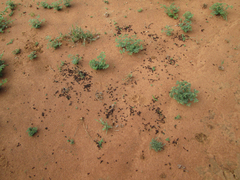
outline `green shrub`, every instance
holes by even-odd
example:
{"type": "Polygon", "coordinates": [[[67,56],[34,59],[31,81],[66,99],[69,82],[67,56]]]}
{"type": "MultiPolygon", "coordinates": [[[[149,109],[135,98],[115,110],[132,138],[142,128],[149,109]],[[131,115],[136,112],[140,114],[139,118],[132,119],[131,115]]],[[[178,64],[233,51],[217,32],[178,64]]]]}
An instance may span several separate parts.
{"type": "Polygon", "coordinates": [[[77,65],[82,58],[83,57],[79,57],[79,54],[76,54],[76,56],[69,54],[68,56],[71,60],[72,58],[72,63],[75,65],[77,65]]]}
{"type": "Polygon", "coordinates": [[[32,27],[33,28],[37,29],[41,27],[41,23],[46,21],[44,20],[46,19],[41,19],[43,20],[39,21],[38,18],[41,16],[38,16],[36,17],[37,19],[32,19],[29,20],[30,24],[32,27]]]}
{"type": "Polygon", "coordinates": [[[60,36],[54,39],[50,39],[52,38],[49,36],[46,37],[46,38],[49,42],[47,46],[47,50],[50,46],[51,47],[55,49],[59,48],[62,44],[60,41],[62,40],[62,34],[60,34],[60,36]]]}
{"type": "Polygon", "coordinates": [[[10,8],[8,9],[14,10],[16,6],[16,4],[14,4],[14,2],[10,0],[6,2],[6,5],[10,8]]]}
{"type": "Polygon", "coordinates": [[[40,5],[41,6],[44,8],[50,9],[54,8],[50,5],[45,1],[46,2],[41,2],[40,5]]]}
{"type": "Polygon", "coordinates": [[[36,51],[32,51],[28,56],[30,60],[32,60],[36,58],[37,58],[37,56],[36,51]]]}
{"type": "Polygon", "coordinates": [[[1,86],[7,82],[7,79],[2,79],[2,82],[0,84],[0,88],[1,90],[1,86]]]}
{"type": "Polygon", "coordinates": [[[113,127],[107,124],[109,123],[103,121],[101,117],[100,121],[96,120],[96,121],[100,123],[105,127],[102,129],[103,131],[106,130],[106,135],[108,130],[109,129],[113,127]]]}
{"type": "Polygon", "coordinates": [[[3,33],[5,32],[3,30],[9,27],[7,26],[11,23],[12,23],[13,20],[9,20],[5,17],[2,16],[5,15],[7,11],[8,7],[6,7],[4,11],[0,11],[0,32],[3,33]]]}
{"type": "Polygon", "coordinates": [[[55,2],[51,3],[51,5],[54,9],[58,11],[62,9],[62,6],[59,5],[63,2],[60,0],[59,2],[55,2]]]}
{"type": "Polygon", "coordinates": [[[106,57],[105,52],[101,52],[99,56],[97,56],[98,61],[97,61],[94,59],[92,59],[89,63],[90,67],[95,70],[107,69],[109,66],[109,65],[104,63],[106,62],[105,57],[106,57]]]}
{"type": "Polygon", "coordinates": [[[71,28],[69,35],[71,39],[74,43],[80,41],[81,41],[84,46],[86,42],[86,41],[90,43],[91,43],[91,42],[96,40],[95,35],[94,35],[89,31],[87,31],[89,30],[85,31],[79,27],[77,25],[76,27],[72,26],[72,30],[71,28]]]}
{"type": "Polygon", "coordinates": [[[150,149],[154,149],[156,152],[161,151],[164,149],[165,144],[161,143],[163,142],[159,142],[155,139],[152,139],[151,143],[150,141],[150,149]]]}
{"type": "Polygon", "coordinates": [[[29,127],[26,132],[28,133],[28,135],[32,137],[33,135],[37,133],[38,129],[37,127],[29,127]]]}
{"type": "Polygon", "coordinates": [[[191,21],[191,19],[193,16],[194,15],[190,12],[188,11],[184,13],[183,16],[185,19],[185,20],[190,21],[191,21]]]}
{"type": "Polygon", "coordinates": [[[231,8],[232,10],[233,6],[226,5],[226,3],[216,3],[214,4],[208,9],[212,10],[212,13],[210,14],[214,15],[218,15],[222,16],[226,21],[227,19],[228,12],[226,10],[229,8],[231,8]]]}
{"type": "Polygon", "coordinates": [[[4,53],[0,54],[0,77],[4,76],[3,75],[2,73],[3,69],[7,66],[4,64],[6,62],[1,60],[3,55],[3,54],[4,53]]]}
{"type": "Polygon", "coordinates": [[[161,5],[162,7],[160,8],[165,8],[165,13],[170,17],[176,19],[178,18],[178,14],[176,13],[178,13],[180,8],[173,5],[175,4],[173,3],[168,7],[165,5],[161,5]]]}
{"type": "Polygon", "coordinates": [[[164,27],[166,28],[161,31],[162,33],[166,33],[167,36],[171,36],[172,35],[172,31],[175,31],[170,27],[172,26],[168,26],[168,25],[164,27]]]}
{"type": "Polygon", "coordinates": [[[16,49],[13,51],[11,52],[16,55],[16,54],[20,54],[21,53],[21,49],[16,49]]]}
{"type": "Polygon", "coordinates": [[[115,46],[123,48],[123,50],[120,50],[120,52],[121,54],[125,52],[126,51],[130,52],[127,54],[132,55],[133,53],[137,53],[144,48],[143,47],[140,43],[142,40],[138,39],[136,39],[136,35],[132,35],[134,36],[128,38],[128,34],[124,34],[126,35],[120,35],[115,41],[119,44],[115,46]]]}
{"type": "Polygon", "coordinates": [[[63,0],[63,4],[67,7],[70,7],[71,6],[70,2],[73,0],[63,0]]]}
{"type": "Polygon", "coordinates": [[[197,92],[198,93],[200,92],[194,89],[193,93],[192,91],[191,93],[191,84],[186,81],[182,81],[182,82],[177,81],[177,83],[175,83],[179,86],[175,87],[172,87],[171,92],[170,90],[169,96],[174,99],[178,101],[177,102],[183,105],[191,106],[190,105],[192,104],[188,102],[191,101],[198,102],[197,96],[197,92]]]}
{"type": "Polygon", "coordinates": [[[192,31],[192,28],[191,23],[192,25],[191,19],[193,16],[194,15],[190,13],[192,12],[187,11],[187,12],[183,14],[183,16],[185,19],[183,22],[181,18],[180,21],[181,23],[179,25],[184,32],[192,31]]]}

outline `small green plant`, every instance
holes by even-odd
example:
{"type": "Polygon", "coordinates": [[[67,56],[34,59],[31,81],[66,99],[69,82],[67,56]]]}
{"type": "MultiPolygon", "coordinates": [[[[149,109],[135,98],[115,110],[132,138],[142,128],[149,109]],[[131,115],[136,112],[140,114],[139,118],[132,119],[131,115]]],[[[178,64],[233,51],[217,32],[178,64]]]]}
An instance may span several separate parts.
{"type": "Polygon", "coordinates": [[[46,19],[41,19],[43,20],[39,21],[38,18],[41,16],[38,16],[36,17],[37,19],[32,19],[29,20],[30,24],[32,27],[33,28],[37,29],[41,27],[41,23],[46,21],[44,20],[46,19]]]}
{"type": "Polygon", "coordinates": [[[193,93],[192,91],[191,93],[191,84],[186,81],[182,81],[182,82],[177,81],[177,83],[175,83],[179,86],[175,87],[172,87],[171,92],[170,90],[169,96],[174,99],[178,101],[177,102],[183,105],[191,106],[190,105],[192,104],[188,102],[191,101],[198,102],[197,95],[198,91],[194,89],[193,93]]]}
{"type": "Polygon", "coordinates": [[[191,21],[191,19],[193,16],[194,15],[190,12],[188,11],[184,13],[183,16],[185,19],[185,20],[190,21],[191,21]]]}
{"type": "Polygon", "coordinates": [[[38,46],[39,42],[35,42],[35,46],[38,46]]]}
{"type": "Polygon", "coordinates": [[[21,49],[15,49],[15,50],[11,52],[16,55],[21,53],[21,49]]]}
{"type": "Polygon", "coordinates": [[[5,45],[13,44],[14,39],[11,39],[10,42],[9,42],[5,45]]]}
{"type": "Polygon", "coordinates": [[[72,145],[75,143],[73,139],[68,139],[67,142],[70,142],[71,146],[72,145]]]}
{"type": "Polygon", "coordinates": [[[166,33],[167,36],[171,36],[172,35],[172,31],[175,31],[170,27],[172,26],[168,26],[168,25],[164,27],[166,28],[161,31],[162,33],[166,33]]]}
{"type": "Polygon", "coordinates": [[[127,82],[132,81],[133,77],[134,76],[130,73],[125,77],[127,78],[121,80],[125,80],[127,82]]]}
{"type": "Polygon", "coordinates": [[[10,18],[14,13],[13,9],[9,14],[10,18]]]}
{"type": "Polygon", "coordinates": [[[102,147],[102,143],[104,143],[104,140],[102,138],[99,142],[98,140],[98,145],[101,149],[102,147]]]}
{"type": "Polygon", "coordinates": [[[158,99],[157,99],[152,95],[154,101],[158,101],[158,99]]]}
{"type": "Polygon", "coordinates": [[[109,4],[109,1],[105,0],[104,1],[104,3],[109,4]]]}
{"type": "Polygon", "coordinates": [[[98,38],[95,38],[96,35],[93,34],[89,31],[85,31],[79,27],[77,25],[76,27],[72,26],[72,30],[71,28],[69,35],[71,39],[74,43],[79,41],[83,41],[82,42],[85,47],[85,43],[86,41],[90,43],[93,41],[94,41],[98,38]]]}
{"type": "Polygon", "coordinates": [[[60,72],[61,72],[63,65],[64,67],[65,62],[63,61],[61,61],[60,68],[57,64],[57,67],[59,71],[60,72]]]}
{"type": "Polygon", "coordinates": [[[162,7],[160,8],[165,8],[165,13],[170,17],[176,19],[178,18],[178,14],[176,13],[178,13],[180,8],[173,5],[175,4],[173,3],[168,7],[165,5],[161,5],[162,7]]]}
{"type": "Polygon", "coordinates": [[[0,88],[1,90],[1,86],[7,82],[7,79],[2,79],[2,82],[0,84],[0,88]]]}
{"type": "Polygon", "coordinates": [[[67,7],[71,7],[71,6],[70,2],[73,0],[63,0],[63,4],[67,7]]]}
{"type": "Polygon", "coordinates": [[[14,2],[10,0],[6,2],[6,4],[9,8],[10,10],[14,10],[16,6],[16,4],[14,4],[14,2]]]}
{"type": "Polygon", "coordinates": [[[9,20],[5,17],[2,16],[5,15],[9,7],[6,7],[4,11],[0,11],[0,32],[3,33],[4,33],[4,29],[8,28],[8,26],[11,22],[12,24],[12,20],[9,20]]]}
{"type": "Polygon", "coordinates": [[[141,12],[144,10],[141,8],[136,11],[141,12]]]}
{"type": "Polygon", "coordinates": [[[2,60],[1,61],[3,54],[4,53],[0,54],[0,77],[4,76],[3,75],[2,73],[3,69],[7,66],[4,64],[6,62],[2,60]]]}
{"type": "Polygon", "coordinates": [[[180,21],[181,23],[179,25],[184,32],[192,31],[192,28],[191,23],[192,25],[191,19],[193,16],[194,15],[190,13],[192,12],[187,11],[187,12],[183,14],[184,19],[185,18],[184,22],[181,18],[180,21]]]}
{"type": "Polygon", "coordinates": [[[72,58],[72,63],[75,65],[77,65],[82,58],[83,57],[79,57],[79,54],[76,54],[76,56],[69,54],[68,56],[71,60],[72,58]]]}
{"type": "Polygon", "coordinates": [[[55,10],[60,11],[62,8],[63,7],[59,5],[63,2],[60,0],[59,2],[55,2],[51,3],[51,5],[55,10]]]}
{"type": "Polygon", "coordinates": [[[95,120],[100,123],[105,127],[102,129],[103,131],[106,130],[106,135],[108,130],[109,129],[113,127],[107,124],[109,123],[103,121],[102,118],[99,120],[95,120]]]}
{"type": "Polygon", "coordinates": [[[152,66],[152,68],[153,73],[156,69],[155,65],[153,68],[152,66]]]}
{"type": "Polygon", "coordinates": [[[163,142],[158,142],[156,139],[158,138],[154,139],[153,138],[151,142],[150,143],[150,149],[154,149],[156,152],[161,151],[164,149],[165,144],[161,143],[163,142]]]}
{"type": "Polygon", "coordinates": [[[136,38],[136,35],[134,35],[130,37],[128,37],[128,34],[124,34],[126,35],[121,35],[117,38],[114,40],[119,44],[115,46],[123,48],[120,52],[121,54],[125,52],[126,51],[130,52],[127,54],[132,55],[134,53],[138,53],[139,51],[143,49],[143,47],[140,43],[142,40],[136,38]]]}
{"type": "Polygon", "coordinates": [[[178,115],[173,119],[180,119],[181,117],[182,116],[178,115]]]}
{"type": "Polygon", "coordinates": [[[186,39],[184,34],[182,34],[182,40],[185,41],[186,39]]]}
{"type": "Polygon", "coordinates": [[[32,51],[28,56],[30,60],[32,60],[36,58],[37,58],[37,56],[36,51],[32,51]]]}
{"type": "Polygon", "coordinates": [[[28,133],[28,135],[32,137],[33,135],[37,133],[38,129],[37,127],[29,127],[26,132],[28,133]]]}
{"type": "Polygon", "coordinates": [[[212,10],[212,13],[210,14],[214,15],[218,15],[223,17],[223,19],[227,20],[227,18],[228,12],[226,10],[229,8],[231,8],[232,10],[233,6],[230,6],[225,3],[216,3],[214,4],[208,9],[212,10]]]}
{"type": "Polygon", "coordinates": [[[35,13],[32,12],[28,14],[31,16],[32,17],[36,16],[35,15],[35,13]]]}
{"type": "Polygon", "coordinates": [[[104,63],[106,62],[105,57],[106,57],[105,52],[101,52],[99,56],[97,56],[98,61],[97,61],[94,59],[92,59],[89,63],[90,67],[95,70],[107,69],[109,66],[109,65],[104,63]]]}
{"type": "Polygon", "coordinates": [[[42,2],[41,1],[40,6],[47,9],[52,9],[53,7],[45,1],[46,2],[42,2]]]}
{"type": "Polygon", "coordinates": [[[60,36],[54,39],[50,39],[52,38],[49,36],[46,37],[46,38],[49,42],[47,46],[47,50],[50,46],[51,47],[55,49],[59,48],[62,44],[61,42],[60,42],[62,38],[62,34],[60,34],[60,36]]]}

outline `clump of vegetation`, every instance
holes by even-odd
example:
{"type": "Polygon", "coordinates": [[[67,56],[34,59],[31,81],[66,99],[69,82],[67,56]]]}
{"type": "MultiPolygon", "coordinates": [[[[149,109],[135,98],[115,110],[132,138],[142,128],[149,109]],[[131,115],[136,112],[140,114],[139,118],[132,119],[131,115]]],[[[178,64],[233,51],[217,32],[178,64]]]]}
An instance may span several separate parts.
{"type": "Polygon", "coordinates": [[[7,9],[10,7],[6,7],[4,11],[0,11],[0,32],[3,33],[4,33],[4,29],[8,28],[8,26],[11,22],[12,24],[12,20],[9,20],[5,17],[2,16],[5,15],[7,11],[7,9]]]}
{"type": "Polygon", "coordinates": [[[209,9],[213,11],[212,12],[211,14],[213,15],[217,15],[222,16],[226,21],[227,19],[228,12],[226,10],[229,8],[231,8],[232,10],[233,6],[230,6],[225,3],[216,3],[212,5],[209,9]]]}
{"type": "Polygon", "coordinates": [[[178,13],[180,8],[173,5],[175,4],[173,3],[168,7],[165,5],[161,5],[163,9],[164,7],[165,9],[165,13],[170,17],[176,19],[178,18],[178,14],[176,13],[178,13]]]}
{"type": "Polygon", "coordinates": [[[99,142],[98,140],[98,145],[101,149],[102,147],[102,143],[104,143],[104,140],[102,138],[99,142]]]}
{"type": "Polygon", "coordinates": [[[61,61],[60,68],[57,64],[57,67],[59,71],[60,72],[61,72],[63,65],[64,67],[65,62],[63,61],[61,61]]]}
{"type": "Polygon", "coordinates": [[[16,6],[16,4],[14,4],[14,2],[10,0],[6,2],[6,4],[9,8],[10,10],[14,10],[16,6]]]}
{"type": "Polygon", "coordinates": [[[80,41],[82,41],[82,44],[85,46],[86,41],[90,43],[93,41],[97,40],[96,39],[95,36],[97,36],[91,33],[91,32],[87,30],[88,31],[85,31],[79,27],[77,25],[76,27],[72,26],[72,29],[71,29],[69,34],[71,39],[74,43],[80,41]]]}
{"type": "Polygon", "coordinates": [[[72,145],[75,143],[73,139],[68,139],[67,142],[70,142],[71,146],[72,145]]]}
{"type": "Polygon", "coordinates": [[[105,52],[101,52],[99,56],[97,56],[98,61],[97,61],[94,59],[92,59],[89,63],[90,67],[95,70],[97,70],[106,69],[110,66],[104,62],[106,62],[105,57],[106,57],[105,52]]]}
{"type": "Polygon", "coordinates": [[[36,17],[37,19],[32,19],[29,20],[30,24],[32,27],[33,28],[37,29],[41,27],[41,23],[46,21],[44,20],[46,19],[41,19],[43,20],[39,21],[38,18],[41,16],[38,16],[36,17]]]}
{"type": "Polygon", "coordinates": [[[4,64],[6,62],[2,60],[1,61],[3,54],[4,53],[0,54],[0,77],[4,76],[3,75],[2,73],[3,69],[7,66],[4,64]]]}
{"type": "Polygon", "coordinates": [[[136,38],[136,35],[134,35],[130,37],[128,37],[128,34],[124,34],[126,35],[120,35],[115,41],[119,44],[115,46],[123,48],[120,52],[121,54],[125,52],[126,51],[130,52],[127,54],[132,55],[134,53],[138,53],[139,51],[143,49],[143,47],[140,43],[142,40],[136,38]]]}
{"type": "Polygon", "coordinates": [[[184,13],[183,16],[184,17],[186,21],[191,21],[191,20],[193,16],[194,15],[190,12],[188,11],[184,13]]]}
{"type": "Polygon", "coordinates": [[[71,6],[70,2],[73,0],[63,0],[63,4],[67,7],[70,7],[71,6]]]}
{"type": "Polygon", "coordinates": [[[37,133],[38,129],[37,127],[29,127],[26,132],[28,133],[28,135],[32,137],[33,135],[37,133]]]}
{"type": "Polygon", "coordinates": [[[41,2],[40,5],[41,6],[44,8],[48,9],[52,9],[53,7],[45,1],[46,2],[41,2]]]}
{"type": "Polygon", "coordinates": [[[171,92],[170,90],[169,96],[174,99],[178,101],[177,102],[183,105],[191,106],[190,105],[192,104],[188,102],[191,101],[198,102],[197,96],[197,92],[198,93],[200,92],[194,89],[193,93],[191,90],[191,84],[186,81],[182,81],[182,82],[177,81],[176,85],[177,84],[179,86],[175,87],[172,87],[171,92]]]}
{"type": "Polygon", "coordinates": [[[166,33],[167,36],[171,36],[172,35],[172,31],[175,31],[170,27],[172,26],[168,26],[168,25],[164,27],[166,28],[161,31],[162,33],[166,33]]]}
{"type": "Polygon", "coordinates": [[[109,4],[109,1],[105,0],[104,1],[104,3],[109,4]]]}
{"type": "Polygon", "coordinates": [[[192,25],[191,19],[193,16],[194,15],[190,13],[192,12],[187,11],[187,12],[183,14],[183,16],[185,19],[183,22],[181,18],[180,21],[181,23],[179,25],[184,32],[192,31],[191,23],[192,25]]]}
{"type": "Polygon", "coordinates": [[[99,120],[95,120],[100,123],[105,127],[102,129],[103,131],[106,130],[106,135],[108,130],[109,129],[113,127],[107,124],[109,123],[103,121],[102,118],[99,120]]]}
{"type": "Polygon", "coordinates": [[[21,53],[21,49],[15,49],[15,50],[11,52],[16,55],[21,53]]]}
{"type": "Polygon", "coordinates": [[[161,143],[163,142],[159,142],[155,139],[152,139],[151,143],[150,141],[150,149],[154,149],[156,152],[161,151],[164,149],[165,144],[161,143]]]}
{"type": "Polygon", "coordinates": [[[75,65],[77,65],[82,58],[83,57],[79,57],[79,54],[76,54],[76,56],[69,54],[68,56],[71,60],[72,58],[72,63],[75,65]]]}
{"type": "Polygon", "coordinates": [[[62,44],[61,42],[62,38],[62,34],[60,34],[60,36],[54,39],[53,38],[52,40],[50,36],[48,36],[46,38],[49,42],[47,46],[47,50],[50,46],[51,47],[55,49],[59,48],[62,44]]]}
{"type": "Polygon", "coordinates": [[[63,7],[59,5],[63,2],[60,0],[59,2],[55,2],[51,3],[51,5],[55,10],[60,11],[62,8],[63,7]]]}
{"type": "Polygon", "coordinates": [[[37,56],[36,51],[32,51],[28,56],[30,60],[32,60],[36,58],[37,58],[37,56]]]}

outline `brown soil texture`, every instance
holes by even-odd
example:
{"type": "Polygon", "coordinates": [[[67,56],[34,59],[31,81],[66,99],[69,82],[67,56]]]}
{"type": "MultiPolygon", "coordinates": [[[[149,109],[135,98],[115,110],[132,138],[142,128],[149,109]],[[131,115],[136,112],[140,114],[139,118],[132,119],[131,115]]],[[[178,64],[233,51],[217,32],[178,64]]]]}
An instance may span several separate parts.
{"type": "MultiPolygon", "coordinates": [[[[59,11],[40,7],[37,0],[15,0],[16,5],[13,16],[4,15],[9,19],[14,20],[0,37],[0,53],[4,52],[2,59],[7,65],[0,80],[7,79],[7,83],[3,85],[0,91],[0,180],[24,180],[28,179],[45,180],[76,180],[80,179],[99,180],[153,179],[200,180],[240,180],[240,29],[240,0],[225,1],[234,8],[229,8],[227,21],[220,16],[211,15],[209,7],[219,1],[213,0],[174,0],[109,0],[109,5],[102,0],[73,0],[69,8],[64,7],[59,11]],[[80,42],[73,43],[68,39],[62,40],[62,45],[57,49],[47,47],[46,36],[57,37],[61,34],[69,34],[71,28],[75,25],[98,35],[96,40],[84,45],[80,42]],[[190,107],[180,104],[168,95],[175,82],[184,80],[191,83],[191,88],[199,91],[197,103],[192,103],[190,107]],[[136,54],[120,53],[115,40],[120,34],[137,35],[137,38],[142,40],[143,50],[136,54]],[[109,68],[102,70],[93,70],[89,65],[89,61],[97,58],[101,52],[105,52],[109,68]],[[185,33],[179,26],[179,20],[187,10],[194,14],[192,21],[192,31],[185,33]],[[178,20],[168,17],[161,4],[169,5],[174,2],[180,8],[178,20]],[[150,142],[155,138],[165,144],[164,150],[157,152],[150,148],[150,142]],[[32,28],[28,21],[38,16],[45,21],[39,29],[32,28]],[[83,58],[77,66],[72,63],[69,54],[78,55],[83,58]],[[167,25],[174,29],[172,37],[160,31],[167,25]],[[38,127],[38,132],[31,138],[26,131],[30,127],[38,127]],[[102,119],[112,127],[106,132],[97,120],[102,119]],[[37,59],[29,60],[28,55],[33,51],[37,51],[37,59]],[[15,56],[11,51],[21,48],[21,53],[15,56]],[[98,143],[101,139],[104,141],[101,148],[98,143]],[[75,144],[70,144],[69,139],[74,139],[75,144]],[[6,45],[13,38],[13,44],[6,45]],[[183,42],[182,33],[187,38],[183,42]],[[133,78],[126,79],[131,73],[133,78]],[[174,119],[179,114],[181,119],[174,119]],[[137,11],[142,8],[142,12],[137,11]]],[[[6,1],[1,0],[1,12],[6,6],[6,1]]],[[[55,1],[47,0],[49,4],[55,1]]]]}

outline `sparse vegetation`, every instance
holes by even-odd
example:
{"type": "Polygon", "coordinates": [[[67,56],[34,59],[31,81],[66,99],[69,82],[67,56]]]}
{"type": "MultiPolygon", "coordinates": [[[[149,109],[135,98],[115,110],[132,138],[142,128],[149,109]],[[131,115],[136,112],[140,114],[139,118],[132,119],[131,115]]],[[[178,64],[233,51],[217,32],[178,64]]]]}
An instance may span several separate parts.
{"type": "Polygon", "coordinates": [[[70,142],[71,146],[72,145],[75,143],[73,139],[68,139],[67,142],[70,142]]]}
{"type": "Polygon", "coordinates": [[[76,56],[69,54],[68,56],[71,60],[72,58],[72,63],[75,65],[77,65],[82,58],[83,57],[79,57],[79,54],[76,54],[76,56]]]}
{"type": "Polygon", "coordinates": [[[13,51],[11,52],[16,55],[16,54],[20,54],[21,53],[21,49],[16,49],[13,51]]]}
{"type": "Polygon", "coordinates": [[[98,61],[97,61],[94,59],[92,59],[89,63],[90,67],[95,70],[97,70],[106,69],[110,66],[104,62],[106,62],[105,57],[106,57],[105,52],[101,52],[99,56],[97,56],[98,61]]]}
{"type": "Polygon", "coordinates": [[[150,141],[150,149],[154,149],[156,152],[161,151],[164,149],[165,144],[161,143],[163,142],[159,142],[155,139],[152,139],[151,143],[150,141]]]}
{"type": "Polygon", "coordinates": [[[232,10],[233,6],[230,6],[225,3],[216,3],[214,4],[208,9],[212,10],[212,13],[210,14],[215,15],[219,16],[218,15],[223,17],[223,19],[227,20],[227,18],[228,12],[226,10],[229,8],[231,8],[232,10]]]}
{"type": "Polygon", "coordinates": [[[1,86],[7,82],[7,79],[2,79],[2,82],[0,84],[0,88],[1,90],[1,86]]]}
{"type": "Polygon", "coordinates": [[[52,40],[50,36],[48,36],[46,38],[49,42],[47,46],[47,50],[50,46],[51,47],[55,49],[59,48],[62,44],[61,42],[62,38],[62,34],[60,34],[60,36],[54,39],[53,38],[52,40]]]}
{"type": "Polygon", "coordinates": [[[162,33],[166,33],[167,36],[171,36],[172,35],[172,31],[175,31],[170,27],[172,26],[168,26],[168,25],[164,27],[166,28],[161,31],[162,33]]]}
{"type": "Polygon", "coordinates": [[[176,19],[178,18],[178,14],[176,13],[178,13],[180,8],[173,5],[175,4],[173,3],[168,7],[165,5],[161,5],[163,9],[164,7],[165,9],[165,13],[170,17],[176,19]]]}
{"type": "Polygon", "coordinates": [[[47,9],[52,9],[53,7],[45,1],[46,2],[42,2],[41,1],[40,6],[47,9]]]}
{"type": "Polygon", "coordinates": [[[29,20],[30,24],[32,27],[33,28],[37,29],[41,27],[41,23],[46,21],[44,20],[46,19],[41,19],[43,20],[39,21],[38,18],[41,16],[38,16],[36,17],[37,19],[32,19],[29,20]]]}
{"type": "Polygon", "coordinates": [[[173,119],[180,119],[181,117],[182,116],[178,115],[173,119]]]}
{"type": "Polygon", "coordinates": [[[63,7],[59,5],[63,2],[61,0],[60,1],[51,3],[51,8],[52,6],[55,10],[60,11],[62,8],[63,7]]]}
{"type": "Polygon", "coordinates": [[[11,39],[10,42],[9,42],[5,45],[13,44],[14,39],[11,39]]]}
{"type": "Polygon", "coordinates": [[[184,13],[183,17],[185,18],[184,22],[181,18],[180,21],[181,23],[179,25],[184,32],[192,31],[191,23],[192,25],[191,19],[193,16],[194,15],[190,13],[192,12],[186,11],[188,12],[184,13]]]}
{"type": "Polygon", "coordinates": [[[106,135],[108,130],[109,129],[113,127],[107,124],[109,123],[103,121],[102,118],[99,120],[95,120],[100,123],[105,127],[102,129],[103,131],[106,130],[106,135]]]}
{"type": "Polygon", "coordinates": [[[73,0],[63,0],[63,4],[67,7],[70,7],[71,6],[70,2],[73,0]]]}
{"type": "Polygon", "coordinates": [[[6,7],[4,11],[0,11],[0,32],[3,33],[4,33],[4,31],[7,27],[8,29],[8,25],[13,22],[11,21],[13,20],[9,20],[5,17],[3,17],[6,13],[8,9],[8,7],[6,7]]]}
{"type": "Polygon", "coordinates": [[[10,0],[6,2],[6,4],[9,8],[10,10],[14,10],[16,6],[16,4],[14,4],[14,2],[10,0]]]}
{"type": "Polygon", "coordinates": [[[37,58],[37,56],[36,51],[32,51],[28,56],[30,60],[32,60],[36,58],[37,58]]]}
{"type": "Polygon", "coordinates": [[[3,54],[4,53],[0,54],[0,77],[4,76],[3,75],[2,73],[3,69],[7,66],[4,64],[6,62],[2,60],[1,61],[3,54]]]}
{"type": "Polygon", "coordinates": [[[28,135],[32,137],[33,135],[37,133],[38,129],[37,127],[29,127],[26,132],[28,133],[28,135]]]}
{"type": "Polygon", "coordinates": [[[174,99],[178,101],[177,102],[183,105],[191,106],[190,105],[192,104],[188,102],[191,101],[198,102],[197,95],[198,91],[194,89],[193,93],[192,91],[191,93],[191,84],[186,81],[182,81],[182,82],[177,81],[177,83],[175,83],[179,86],[175,87],[172,87],[171,92],[170,90],[169,96],[174,99]]]}
{"type": "Polygon", "coordinates": [[[134,35],[130,37],[128,37],[128,34],[124,34],[126,35],[120,35],[117,39],[116,37],[115,42],[116,42],[118,43],[117,47],[119,47],[123,48],[120,52],[121,54],[125,52],[126,51],[130,52],[127,54],[132,55],[134,53],[138,53],[139,51],[143,49],[143,47],[140,43],[142,40],[136,38],[136,35],[134,35]]]}
{"type": "Polygon", "coordinates": [[[104,143],[104,140],[102,138],[99,142],[98,140],[98,145],[101,149],[102,147],[102,143],[104,143]]]}
{"type": "Polygon", "coordinates": [[[144,10],[141,8],[136,11],[141,12],[144,10]]]}

